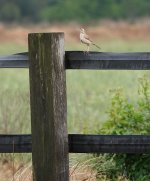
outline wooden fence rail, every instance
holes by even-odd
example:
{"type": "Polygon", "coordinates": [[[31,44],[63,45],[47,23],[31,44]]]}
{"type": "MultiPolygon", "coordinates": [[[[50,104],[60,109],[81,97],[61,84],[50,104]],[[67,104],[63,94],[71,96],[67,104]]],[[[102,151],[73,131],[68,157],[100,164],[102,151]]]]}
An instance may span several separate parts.
{"type": "MultiPolygon", "coordinates": [[[[73,134],[69,134],[68,137],[68,145],[69,149],[68,152],[73,153],[123,153],[142,154],[140,153],[150,154],[150,136],[144,135],[91,135],[73,134]]],[[[31,135],[0,135],[0,153],[31,153],[32,151],[32,140],[31,135]]]]}
{"type": "Polygon", "coordinates": [[[64,51],[64,33],[37,33],[29,35],[29,53],[26,52],[13,55],[0,57],[0,68],[29,68],[30,86],[31,123],[32,140],[30,135],[0,135],[0,153],[21,152],[32,152],[33,170],[33,181],[69,181],[69,168],[68,153],[129,153],[145,153],[150,154],[150,135],[72,135],[68,135],[67,130],[67,110],[66,87],[66,77],[65,73],[66,69],[97,69],[104,70],[102,69],[111,70],[150,70],[150,52],[124,53],[100,52],[90,52],[88,55],[80,51],[64,51]]]}
{"type": "MultiPolygon", "coordinates": [[[[107,52],[103,53],[99,52],[91,52],[88,54],[86,54],[80,51],[66,51],[65,54],[65,68],[68,69],[104,69],[133,70],[149,70],[150,68],[150,52],[122,53],[117,53],[107,52]]],[[[18,54],[7,56],[0,57],[0,68],[28,68],[29,66],[29,59],[28,52],[24,52],[18,54]]]]}

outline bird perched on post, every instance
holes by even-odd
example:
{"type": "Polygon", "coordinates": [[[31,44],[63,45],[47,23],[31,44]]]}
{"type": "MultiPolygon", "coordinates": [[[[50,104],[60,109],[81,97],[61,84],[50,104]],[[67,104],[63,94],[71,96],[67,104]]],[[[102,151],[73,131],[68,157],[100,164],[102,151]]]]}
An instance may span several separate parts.
{"type": "Polygon", "coordinates": [[[88,54],[90,47],[90,45],[93,45],[99,49],[102,49],[100,47],[92,42],[92,40],[90,40],[89,36],[88,36],[83,28],[80,28],[80,40],[82,43],[87,45],[87,51],[86,51],[88,54]]]}

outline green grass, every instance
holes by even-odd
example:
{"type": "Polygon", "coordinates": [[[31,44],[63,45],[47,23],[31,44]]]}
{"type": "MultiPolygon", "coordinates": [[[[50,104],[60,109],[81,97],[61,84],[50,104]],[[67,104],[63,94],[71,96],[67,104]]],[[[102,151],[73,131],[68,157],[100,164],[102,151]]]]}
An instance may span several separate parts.
{"type": "MultiPolygon", "coordinates": [[[[135,102],[137,95],[138,79],[144,75],[150,75],[149,71],[110,71],[100,70],[96,71],[88,70],[67,70],[67,78],[68,112],[68,127],[70,133],[94,133],[96,128],[104,121],[107,119],[107,110],[109,106],[111,94],[110,95],[110,90],[118,88],[123,88],[129,100],[135,102]]],[[[96,43],[101,45],[102,51],[125,52],[129,52],[138,51],[142,52],[149,51],[150,47],[149,42],[145,42],[143,41],[139,42],[131,41],[130,42],[119,40],[113,40],[115,41],[96,43]]],[[[67,50],[82,50],[86,47],[81,44],[67,45],[67,50]]],[[[93,46],[90,50],[97,51],[93,46]]]]}
{"type": "MultiPolygon", "coordinates": [[[[95,71],[89,70],[67,70],[67,93],[68,115],[68,127],[69,133],[94,133],[97,126],[107,119],[107,110],[109,106],[110,96],[110,90],[115,89],[119,87],[124,89],[129,100],[131,101],[135,101],[137,96],[138,78],[145,74],[150,75],[149,71],[109,71],[99,70],[95,71]]],[[[29,76],[28,69],[0,69],[0,94],[1,98],[0,105],[0,129],[1,133],[31,133],[30,119],[29,98],[29,76]]],[[[101,45],[105,51],[147,51],[150,49],[150,45],[146,42],[136,42],[112,41],[110,42],[102,42],[101,45]]],[[[15,53],[25,51],[28,49],[24,46],[9,44],[0,45],[0,55],[15,53]]],[[[77,44],[71,45],[67,44],[66,47],[67,50],[82,50],[84,45],[77,44]]]]}
{"type": "Polygon", "coordinates": [[[13,54],[25,51],[27,51],[28,47],[27,49],[27,44],[26,46],[24,45],[9,43],[2,43],[4,44],[0,44],[0,55],[4,55],[13,54]]]}
{"type": "MultiPolygon", "coordinates": [[[[150,51],[150,48],[149,41],[142,41],[144,40],[138,41],[128,41],[118,40],[114,39],[114,41],[110,40],[112,41],[98,42],[95,43],[100,46],[102,49],[102,51],[106,51],[119,52],[139,52],[143,51],[145,52],[150,51]]],[[[66,43],[66,49],[69,50],[80,50],[82,51],[86,49],[86,46],[80,43],[72,44],[70,44],[66,43]]],[[[95,51],[99,51],[99,49],[98,49],[93,46],[90,49],[90,50],[95,51]]]]}

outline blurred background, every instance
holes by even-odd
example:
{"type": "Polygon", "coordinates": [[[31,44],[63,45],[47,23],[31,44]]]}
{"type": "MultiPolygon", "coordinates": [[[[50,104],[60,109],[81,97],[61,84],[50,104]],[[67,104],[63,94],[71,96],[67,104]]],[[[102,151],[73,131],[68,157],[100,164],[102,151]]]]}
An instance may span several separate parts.
{"type": "MultiPolygon", "coordinates": [[[[129,40],[142,41],[149,40],[150,36],[149,37],[150,23],[149,19],[150,11],[150,0],[144,0],[143,1],[137,0],[93,0],[92,2],[89,0],[42,0],[44,1],[36,0],[14,0],[10,2],[9,0],[1,0],[0,5],[0,42],[13,42],[18,44],[25,45],[22,43],[27,43],[27,36],[28,32],[43,31],[64,31],[66,34],[66,44],[67,48],[71,48],[75,42],[79,43],[79,39],[78,35],[80,26],[86,28],[91,37],[95,40],[98,41],[108,40],[115,41],[116,45],[123,40],[129,40]]],[[[108,48],[107,44],[105,48],[105,43],[103,44],[104,50],[108,48]]],[[[113,48],[109,45],[112,50],[115,48],[113,44],[113,48]]],[[[141,49],[141,45],[136,45],[139,46],[141,49]]],[[[126,48],[128,47],[123,47],[122,49],[126,48]]],[[[128,48],[130,51],[130,46],[128,48]]]]}
{"type": "Polygon", "coordinates": [[[93,0],[92,2],[89,0],[75,0],[77,1],[71,0],[42,0],[44,1],[36,0],[28,0],[24,1],[20,0],[14,0],[11,2],[8,0],[1,0],[0,15],[0,20],[4,22],[12,23],[13,22],[24,23],[33,22],[37,23],[45,21],[48,22],[68,22],[72,21],[85,23],[93,21],[95,22],[101,19],[112,19],[116,20],[127,19],[136,19],[140,17],[145,17],[150,15],[150,10],[149,12],[150,5],[149,0],[142,0],[144,1],[136,0],[93,0]]]}
{"type": "MultiPolygon", "coordinates": [[[[71,0],[15,0],[11,1],[7,0],[0,0],[0,55],[7,55],[21,52],[28,51],[28,33],[41,32],[65,32],[65,50],[85,50],[85,46],[80,43],[79,38],[79,27],[85,28],[92,40],[102,48],[102,51],[129,52],[137,51],[140,52],[150,51],[150,0],[71,0]]],[[[108,71],[66,70],[67,78],[68,130],[69,133],[101,134],[100,130],[107,121],[110,121],[110,113],[112,110],[113,100],[112,99],[114,91],[119,90],[119,94],[124,96],[125,100],[137,108],[140,96],[139,91],[139,80],[150,76],[149,71],[108,71]]],[[[28,69],[0,69],[0,134],[12,134],[31,133],[30,118],[29,81],[28,69]]],[[[107,163],[106,159],[101,157],[100,161],[103,168],[97,167],[93,170],[93,162],[84,161],[91,158],[73,155],[70,155],[70,166],[72,171],[71,180],[104,180],[104,176],[98,179],[96,173],[104,175],[109,181],[110,170],[115,169],[115,164],[107,163]],[[102,169],[102,173],[97,170],[100,168],[102,169]],[[82,162],[81,166],[77,163],[82,162]]],[[[6,154],[0,155],[1,162],[0,165],[0,173],[2,181],[11,180],[14,173],[19,171],[16,176],[21,175],[19,178],[23,180],[27,179],[29,181],[31,176],[31,165],[25,164],[31,161],[31,156],[23,154],[16,155],[6,154]],[[15,161],[15,168],[12,166],[15,161]],[[21,170],[25,170],[23,175],[21,170]]],[[[110,126],[104,134],[112,134],[114,130],[111,132],[110,126]]],[[[130,133],[125,131],[121,132],[117,131],[115,133],[125,134],[130,133]]],[[[118,172],[118,177],[115,177],[114,181],[119,180],[120,176],[118,172]]],[[[91,51],[98,51],[95,47],[91,47],[91,51]]],[[[141,133],[139,127],[134,133],[141,133]]],[[[118,128],[121,127],[119,122],[118,128]]]]}

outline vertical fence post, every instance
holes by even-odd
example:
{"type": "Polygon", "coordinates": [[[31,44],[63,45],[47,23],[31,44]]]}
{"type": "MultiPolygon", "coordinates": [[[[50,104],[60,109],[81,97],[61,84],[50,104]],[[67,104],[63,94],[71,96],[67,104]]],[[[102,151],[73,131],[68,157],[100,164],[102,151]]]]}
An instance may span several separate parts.
{"type": "Polygon", "coordinates": [[[35,33],[33,34],[29,34],[28,41],[29,39],[29,65],[30,85],[31,117],[32,139],[33,181],[69,181],[69,172],[68,149],[67,119],[66,116],[67,112],[66,93],[66,79],[65,75],[64,54],[64,33],[35,33]]]}

